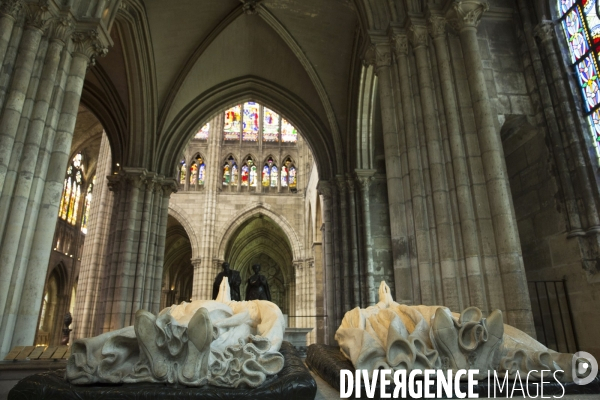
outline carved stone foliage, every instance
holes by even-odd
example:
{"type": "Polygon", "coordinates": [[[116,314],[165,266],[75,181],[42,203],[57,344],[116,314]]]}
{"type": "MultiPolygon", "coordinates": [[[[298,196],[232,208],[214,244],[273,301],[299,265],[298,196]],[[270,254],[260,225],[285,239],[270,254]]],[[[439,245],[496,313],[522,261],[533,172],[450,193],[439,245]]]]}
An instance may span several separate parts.
{"type": "Polygon", "coordinates": [[[477,27],[481,20],[483,13],[489,10],[489,3],[477,0],[458,0],[460,1],[455,1],[448,15],[448,21],[454,29],[460,31],[464,29],[475,28],[477,27]]]}
{"type": "Polygon", "coordinates": [[[412,45],[415,49],[420,47],[427,46],[429,40],[427,27],[422,25],[411,25],[409,31],[408,37],[412,45]]]}
{"type": "Polygon", "coordinates": [[[0,6],[0,14],[6,16],[10,17],[14,19],[17,17],[23,6],[22,0],[4,0],[0,6]]]}
{"type": "Polygon", "coordinates": [[[48,26],[52,15],[50,11],[50,5],[47,0],[43,0],[38,3],[28,3],[24,9],[25,13],[25,20],[26,26],[35,28],[41,30],[45,30],[48,26]]]}
{"type": "Polygon", "coordinates": [[[385,43],[386,44],[378,44],[374,46],[375,50],[375,64],[377,68],[389,67],[391,63],[391,53],[389,44],[385,43]]]}
{"type": "Polygon", "coordinates": [[[547,20],[543,21],[535,27],[534,33],[542,42],[554,39],[555,35],[555,30],[553,22],[547,20]]]}
{"type": "Polygon", "coordinates": [[[445,18],[438,16],[431,16],[428,20],[428,29],[430,34],[434,39],[436,38],[445,36],[446,32],[447,21],[445,18]]]}
{"type": "Polygon", "coordinates": [[[250,15],[254,15],[256,14],[258,10],[257,9],[261,0],[240,0],[243,4],[242,8],[245,14],[250,15]]]}
{"type": "Polygon", "coordinates": [[[104,46],[99,37],[99,33],[95,30],[91,30],[87,31],[78,31],[72,34],[72,38],[74,45],[74,53],[83,55],[89,59],[90,65],[94,65],[96,57],[103,57],[108,53],[108,49],[104,46]]]}
{"type": "Polygon", "coordinates": [[[73,24],[69,18],[65,16],[57,18],[51,20],[49,28],[49,36],[51,39],[58,40],[66,44],[66,42],[73,32],[74,28],[73,24]]]}
{"type": "Polygon", "coordinates": [[[408,38],[406,35],[402,34],[397,34],[393,36],[392,41],[394,45],[394,50],[397,56],[402,55],[407,55],[408,53],[408,38]]]}

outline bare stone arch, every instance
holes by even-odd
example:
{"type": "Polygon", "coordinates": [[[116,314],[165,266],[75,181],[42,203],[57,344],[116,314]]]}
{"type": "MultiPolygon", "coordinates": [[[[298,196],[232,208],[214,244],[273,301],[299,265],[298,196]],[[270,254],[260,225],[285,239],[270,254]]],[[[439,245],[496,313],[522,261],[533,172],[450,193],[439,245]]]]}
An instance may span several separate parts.
{"type": "Polygon", "coordinates": [[[169,202],[168,214],[174,218],[182,225],[186,232],[189,238],[192,249],[192,259],[199,258],[199,243],[198,236],[193,226],[189,222],[190,218],[187,214],[182,208],[175,204],[169,202]]]}
{"type": "Polygon", "coordinates": [[[282,216],[272,211],[271,205],[259,203],[257,204],[252,204],[241,210],[233,217],[228,221],[218,233],[215,237],[220,238],[217,257],[222,260],[225,256],[227,244],[240,226],[249,219],[257,215],[262,214],[270,218],[283,230],[287,237],[293,254],[293,260],[299,260],[302,256],[303,246],[299,239],[299,237],[289,222],[282,216]]]}

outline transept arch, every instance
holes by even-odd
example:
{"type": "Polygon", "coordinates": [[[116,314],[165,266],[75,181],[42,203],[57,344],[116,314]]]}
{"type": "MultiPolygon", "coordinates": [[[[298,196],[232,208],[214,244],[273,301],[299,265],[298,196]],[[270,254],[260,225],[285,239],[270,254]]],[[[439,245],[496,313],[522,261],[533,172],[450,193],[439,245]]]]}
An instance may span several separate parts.
{"type": "Polygon", "coordinates": [[[192,250],[192,258],[198,257],[199,251],[199,239],[194,227],[190,224],[190,219],[182,208],[173,202],[169,202],[168,215],[172,217],[180,223],[183,227],[190,241],[191,246],[192,250]]]}

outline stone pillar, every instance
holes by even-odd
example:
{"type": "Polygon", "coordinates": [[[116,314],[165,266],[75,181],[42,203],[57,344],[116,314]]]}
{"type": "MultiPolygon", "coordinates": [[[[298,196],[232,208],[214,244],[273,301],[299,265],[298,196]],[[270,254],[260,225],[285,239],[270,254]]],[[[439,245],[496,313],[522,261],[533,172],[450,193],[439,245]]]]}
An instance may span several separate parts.
{"type": "Polygon", "coordinates": [[[476,222],[467,159],[464,148],[456,99],[455,89],[452,74],[452,66],[446,36],[447,19],[437,16],[431,16],[429,20],[429,31],[433,39],[440,77],[440,83],[452,158],[452,163],[458,201],[458,208],[464,255],[467,269],[467,275],[469,303],[464,306],[476,306],[483,310],[488,310],[488,305],[486,300],[484,279],[482,271],[483,267],[480,256],[476,222]]]}
{"type": "Polygon", "coordinates": [[[347,187],[345,177],[339,174],[336,178],[336,183],[338,188],[339,200],[341,215],[341,249],[343,288],[343,308],[342,312],[351,310],[353,308],[352,303],[352,289],[353,283],[351,277],[351,270],[350,263],[351,257],[348,239],[348,216],[347,193],[347,187]]]}
{"type": "Polygon", "coordinates": [[[547,64],[551,74],[552,79],[551,83],[554,87],[560,112],[563,122],[562,137],[569,151],[575,172],[577,187],[581,194],[588,224],[586,231],[587,234],[600,233],[600,219],[591,182],[595,178],[587,173],[586,157],[581,150],[582,146],[578,137],[579,130],[576,121],[577,111],[573,110],[571,104],[571,91],[569,85],[565,81],[561,67],[562,61],[558,56],[555,45],[556,36],[553,21],[544,21],[535,28],[535,35],[540,38],[543,50],[548,60],[547,64]]]}
{"type": "Polygon", "coordinates": [[[26,10],[26,19],[25,30],[19,48],[19,52],[15,64],[15,68],[11,84],[0,121],[0,192],[3,188],[6,176],[21,115],[33,73],[34,65],[41,39],[50,17],[47,5],[28,4],[26,10]]]}
{"type": "Polygon", "coordinates": [[[371,230],[370,193],[369,189],[376,171],[374,170],[356,170],[356,177],[361,189],[362,208],[364,224],[365,252],[364,266],[365,265],[364,273],[360,280],[362,285],[362,289],[363,295],[366,300],[368,306],[376,305],[377,299],[376,295],[377,289],[374,280],[373,243],[372,244],[371,230]]]}
{"type": "Polygon", "coordinates": [[[401,302],[408,300],[412,301],[412,281],[408,251],[406,213],[402,181],[402,174],[400,152],[400,138],[396,114],[391,65],[391,49],[387,39],[385,43],[379,43],[375,45],[376,60],[375,64],[381,105],[384,144],[389,212],[395,286],[395,298],[401,302]]]}
{"type": "Polygon", "coordinates": [[[326,344],[334,343],[334,335],[337,328],[335,325],[336,317],[335,290],[336,286],[335,279],[335,273],[333,241],[332,194],[329,181],[319,181],[317,189],[322,198],[322,206],[324,230],[323,233],[324,271],[324,288],[325,294],[324,303],[324,307],[327,317],[324,335],[326,344]]]}
{"type": "Polygon", "coordinates": [[[477,26],[484,11],[488,9],[488,5],[478,0],[464,0],[455,2],[447,17],[459,33],[471,95],[482,158],[495,235],[502,285],[506,292],[505,301],[506,307],[505,312],[507,323],[516,327],[531,335],[535,334],[527,283],[523,264],[515,215],[512,207],[510,190],[500,135],[495,126],[494,114],[487,89],[477,35],[477,26]]]}
{"type": "MultiPolygon", "coordinates": [[[[95,31],[75,33],[72,38],[74,46],[69,75],[67,80],[55,137],[52,146],[52,151],[47,169],[48,173],[43,190],[40,209],[32,236],[25,243],[31,246],[31,250],[21,252],[21,259],[17,258],[16,264],[27,263],[26,268],[20,267],[17,272],[17,276],[13,277],[14,299],[10,308],[6,308],[0,303],[0,310],[4,309],[5,315],[1,329],[4,334],[2,352],[11,347],[21,343],[28,344],[33,342],[35,334],[38,314],[44,286],[39,277],[45,275],[49,259],[55,225],[57,220],[59,202],[63,187],[64,174],[70,155],[70,147],[86,71],[89,63],[97,54],[103,54],[107,51],[100,42],[95,31]],[[20,302],[30,309],[17,317],[20,302]],[[22,287],[24,282],[28,283],[26,287],[22,287]],[[14,329],[16,323],[20,329],[14,329]]],[[[35,43],[36,34],[32,33],[31,37],[35,43]]],[[[36,16],[45,15],[44,11],[36,16]]],[[[5,284],[0,280],[0,285],[5,284]]]]}
{"type": "Polygon", "coordinates": [[[110,216],[113,203],[113,198],[108,186],[107,176],[111,174],[112,170],[111,166],[112,162],[111,151],[107,136],[103,132],[96,170],[96,181],[94,187],[87,233],[82,255],[75,304],[75,311],[73,317],[73,338],[83,338],[93,336],[94,321],[98,306],[98,300],[103,276],[105,271],[108,248],[110,227],[110,216]]]}
{"type": "MultiPolygon", "coordinates": [[[[357,220],[356,195],[354,179],[350,175],[346,175],[346,182],[348,189],[348,200],[350,240],[350,251],[352,263],[350,269],[350,273],[352,293],[352,308],[363,305],[362,301],[361,301],[360,280],[358,244],[358,225],[357,220]]],[[[351,290],[349,286],[347,290],[351,290]]]]}
{"type": "Polygon", "coordinates": [[[411,200],[414,217],[415,242],[418,264],[418,271],[413,271],[413,276],[419,276],[418,285],[413,284],[413,288],[420,291],[413,293],[413,302],[417,304],[433,304],[435,298],[433,264],[431,252],[431,243],[429,234],[428,213],[423,173],[421,166],[421,159],[414,107],[408,56],[408,37],[404,34],[395,34],[394,39],[394,48],[397,59],[398,75],[400,87],[408,163],[410,174],[410,186],[411,200]]]}
{"type": "Polygon", "coordinates": [[[6,55],[16,19],[23,5],[22,0],[5,0],[0,7],[0,66],[2,66],[6,55]]]}

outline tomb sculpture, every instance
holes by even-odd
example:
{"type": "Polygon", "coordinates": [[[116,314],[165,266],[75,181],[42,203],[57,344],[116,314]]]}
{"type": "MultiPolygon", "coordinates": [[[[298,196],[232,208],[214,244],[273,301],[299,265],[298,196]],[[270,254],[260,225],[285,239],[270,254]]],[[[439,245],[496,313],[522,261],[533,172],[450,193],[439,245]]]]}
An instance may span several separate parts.
{"type": "Polygon", "coordinates": [[[397,370],[431,369],[442,370],[479,369],[479,375],[476,379],[486,379],[489,371],[497,371],[498,376],[514,378],[518,372],[522,378],[532,371],[531,376],[539,381],[542,369],[546,371],[545,379],[555,373],[560,382],[572,382],[572,354],[559,353],[549,349],[525,333],[509,325],[504,324],[501,311],[495,310],[486,318],[477,307],[469,307],[459,314],[441,306],[409,306],[395,302],[386,283],[381,281],[378,304],[364,309],[356,308],[346,313],[335,336],[343,355],[350,360],[355,368],[371,371],[378,369],[397,370]]]}
{"type": "Polygon", "coordinates": [[[228,277],[223,277],[216,300],[198,300],[165,308],[156,316],[144,310],[136,312],[135,325],[93,337],[74,341],[67,365],[66,379],[74,385],[86,385],[100,383],[164,383],[198,387],[208,384],[221,387],[257,387],[263,384],[267,378],[280,372],[284,364],[284,358],[280,352],[286,322],[278,306],[268,301],[231,301],[228,277]]]}
{"type": "Polygon", "coordinates": [[[227,262],[222,262],[222,271],[217,276],[213,284],[213,290],[212,299],[214,300],[217,298],[223,278],[227,277],[229,283],[231,298],[231,300],[236,301],[241,301],[240,291],[239,287],[241,283],[241,277],[239,272],[234,270],[230,268],[230,264],[227,262]]]}
{"type": "Polygon", "coordinates": [[[246,300],[266,300],[271,301],[271,295],[267,279],[265,276],[260,274],[260,264],[256,264],[252,266],[254,273],[247,281],[246,294],[246,300]]]}

